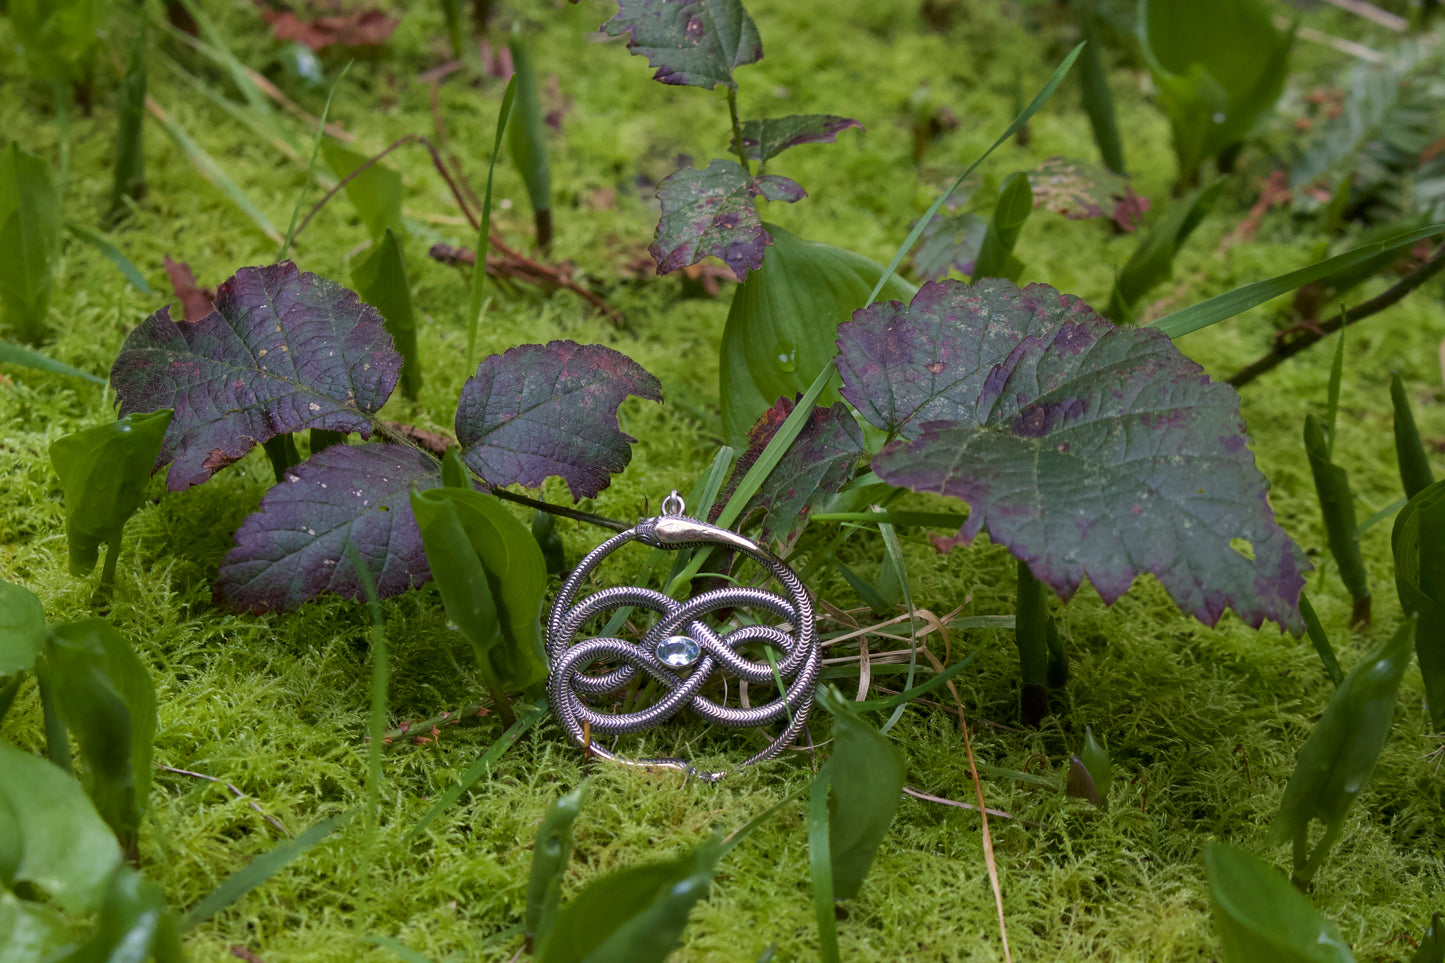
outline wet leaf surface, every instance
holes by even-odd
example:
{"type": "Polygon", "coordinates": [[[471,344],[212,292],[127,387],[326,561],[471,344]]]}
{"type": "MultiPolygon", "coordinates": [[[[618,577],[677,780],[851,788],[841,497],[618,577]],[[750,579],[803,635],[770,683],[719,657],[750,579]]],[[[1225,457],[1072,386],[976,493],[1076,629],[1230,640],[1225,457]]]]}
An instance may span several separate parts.
{"type": "Polygon", "coordinates": [[[218,289],[215,311],[195,323],[172,321],[168,306],[155,313],[128,335],[110,375],[123,415],[169,408],[175,411],[155,468],[171,463],[166,485],[174,492],[201,483],[257,445],[281,434],[312,428],[371,435],[372,414],[384,404],[397,383],[402,358],[393,348],[379,313],[346,288],[286,263],[241,269],[218,289]]]}
{"type": "Polygon", "coordinates": [[[379,597],[395,596],[430,579],[421,537],[408,495],[413,484],[421,491],[441,485],[441,465],[430,456],[402,445],[332,445],[290,470],[285,479],[263,497],[258,511],[249,516],[235,534],[236,546],[223,559],[215,589],[216,602],[226,608],[256,612],[293,610],[326,590],[349,599],[362,599],[362,586],[343,549],[348,539],[354,542],[377,587],[379,597]]]}
{"type": "Polygon", "coordinates": [[[926,284],[912,302],[875,303],[839,329],[841,392],[873,425],[898,435],[872,462],[877,475],[895,485],[961,497],[972,509],[961,534],[971,538],[983,529],[1029,564],[1035,575],[1067,599],[1086,575],[1107,602],[1117,599],[1142,572],[1154,573],[1184,610],[1212,626],[1228,607],[1254,627],[1269,619],[1292,629],[1301,624],[1297,604],[1307,562],[1277,523],[1267,500],[1267,482],[1254,465],[1233,390],[1211,380],[1158,331],[1114,327],[1081,301],[1040,283],[1023,288],[991,278],[971,287],[954,281],[926,284]],[[1232,538],[1249,542],[1253,559],[1231,546],[1232,538]]]}
{"type": "Polygon", "coordinates": [[[618,429],[617,410],[627,395],[662,401],[659,381],[629,357],[604,346],[554,340],[546,345],[521,345],[483,360],[476,375],[468,380],[461,391],[455,427],[467,466],[491,485],[539,486],[548,476],[562,476],[575,499],[595,496],[610,483],[610,475],[622,470],[631,459],[630,444],[636,440],[618,429]]]}

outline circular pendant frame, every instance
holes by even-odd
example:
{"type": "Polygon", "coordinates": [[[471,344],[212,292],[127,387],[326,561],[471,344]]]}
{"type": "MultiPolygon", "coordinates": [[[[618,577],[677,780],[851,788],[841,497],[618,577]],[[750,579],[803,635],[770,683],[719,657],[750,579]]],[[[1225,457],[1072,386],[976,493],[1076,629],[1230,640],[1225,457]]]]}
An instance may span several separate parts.
{"type": "Polygon", "coordinates": [[[806,587],[789,566],[770,552],[738,533],[685,516],[683,500],[674,491],[662,504],[662,513],[610,538],[589,553],[564,582],[547,621],[546,650],[550,668],[547,691],[554,712],[571,739],[590,753],[613,761],[640,766],[675,768],[712,782],[727,773],[699,771],[687,760],[675,758],[627,759],[597,744],[597,737],[642,732],[664,723],[686,708],[707,721],[732,728],[756,727],[782,721],[786,727],[769,745],[741,763],[742,767],[772,758],[797,739],[806,724],[821,663],[815,615],[806,587]],[[661,550],[718,546],[748,556],[761,565],[785,591],[782,595],[756,588],[733,586],[713,589],[681,602],[648,587],[616,586],[576,598],[581,587],[598,565],[622,546],[634,540],[661,550]],[[660,617],[639,642],[616,638],[577,638],[577,633],[597,614],[625,605],[657,612],[660,617]],[[784,683],[785,690],[769,703],[744,708],[722,705],[701,694],[702,686],[719,670],[756,684],[784,683]],[[631,685],[640,671],[664,686],[665,694],[653,705],[631,712],[603,713],[588,703],[585,698],[614,695],[631,685]],[[791,631],[775,625],[747,625],[720,634],[703,621],[708,612],[736,608],[760,609],[780,617],[791,631]],[[775,666],[748,658],[736,650],[747,643],[763,643],[783,654],[775,666]],[[617,664],[600,674],[585,671],[599,660],[617,664]]]}

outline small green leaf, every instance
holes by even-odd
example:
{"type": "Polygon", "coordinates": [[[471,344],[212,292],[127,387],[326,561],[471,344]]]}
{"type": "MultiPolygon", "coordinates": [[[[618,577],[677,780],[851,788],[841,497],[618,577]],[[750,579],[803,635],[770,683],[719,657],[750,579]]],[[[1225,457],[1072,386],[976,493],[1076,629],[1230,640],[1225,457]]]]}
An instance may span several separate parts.
{"type": "Polygon", "coordinates": [[[135,848],[141,814],[147,809],[152,772],[151,762],[156,725],[155,691],[148,669],[121,635],[108,623],[97,618],[54,627],[46,646],[44,673],[61,719],[79,743],[85,766],[85,785],[97,808],[127,850],[135,848]]]}
{"type": "Polygon", "coordinates": [[[556,527],[556,517],[549,512],[538,510],[534,515],[531,525],[531,531],[542,553],[548,575],[561,575],[567,568],[565,548],[562,538],[556,527]]]}
{"type": "Polygon", "coordinates": [[[1269,838],[1273,845],[1292,840],[1294,851],[1294,881],[1301,886],[1307,885],[1342,831],[1347,812],[1367,784],[1390,730],[1399,683],[1410,663],[1416,630],[1415,619],[1406,620],[1387,643],[1364,658],[1349,674],[1335,692],[1322,717],[1300,751],[1296,767],[1285,790],[1280,810],[1271,826],[1269,838]],[[1314,818],[1324,823],[1324,833],[1313,849],[1309,849],[1309,827],[1314,818]]]}
{"type": "Polygon", "coordinates": [[[1141,241],[1117,276],[1105,316],[1117,323],[1127,323],[1133,318],[1135,305],[1150,289],[1172,277],[1173,260],[1191,233],[1213,208],[1224,189],[1225,181],[1219,180],[1208,186],[1194,191],[1174,203],[1141,241]]]}
{"type": "Polygon", "coordinates": [[[155,963],[181,963],[184,958],[179,939],[177,917],[166,904],[160,887],[124,865],[111,878],[97,922],[88,939],[64,959],[65,963],[155,963]]]}
{"type": "Polygon", "coordinates": [[[818,703],[833,715],[833,753],[829,761],[832,777],[829,813],[829,834],[834,896],[842,900],[856,896],[891,823],[901,797],[904,775],[903,763],[892,742],[868,725],[837,692],[822,686],[818,691],[818,703]]]}
{"type": "Polygon", "coordinates": [[[1235,847],[1211,843],[1205,849],[1205,861],[1215,924],[1223,949],[1224,963],[1354,963],[1354,958],[1338,929],[1309,903],[1307,898],[1265,862],[1235,847]]]}
{"type": "Polygon", "coordinates": [[[442,460],[442,480],[445,487],[457,488],[465,490],[475,490],[473,476],[463,460],[460,447],[454,444],[448,446],[442,460]]]}
{"type": "Polygon", "coordinates": [[[1401,378],[1398,373],[1392,375],[1390,390],[1394,414],[1393,425],[1395,444],[1400,474],[1406,497],[1411,498],[1434,483],[1434,477],[1421,441],[1401,378]]]}
{"type": "Polygon", "coordinates": [[[692,907],[706,895],[723,848],[714,840],[675,860],[625,869],[593,882],[561,909],[538,963],[663,963],[678,943],[692,907]]]}
{"type": "Polygon", "coordinates": [[[503,686],[526,690],[545,678],[547,671],[541,636],[540,611],[546,584],[546,565],[532,532],[493,495],[449,487],[412,492],[411,499],[431,568],[449,616],[503,686]]]}
{"type": "Polygon", "coordinates": [[[1084,799],[1100,809],[1106,810],[1108,806],[1108,794],[1113,778],[1111,762],[1106,750],[1093,736],[1091,728],[1086,728],[1083,746],[1079,754],[1070,757],[1070,769],[1065,789],[1066,795],[1084,799]]]}
{"type": "Polygon", "coordinates": [[[106,574],[112,577],[125,523],[141,504],[172,415],[170,408],[148,413],[136,413],[62,437],[50,446],[49,453],[65,494],[71,575],[84,576],[94,569],[100,544],[107,545],[106,574]]]}
{"type": "Polygon", "coordinates": [[[62,915],[44,904],[22,900],[0,887],[0,934],[6,934],[0,946],[0,963],[33,963],[38,960],[50,959],[50,952],[66,943],[71,933],[62,915]]]}
{"type": "Polygon", "coordinates": [[[48,332],[46,320],[56,264],[60,256],[61,238],[60,200],[49,176],[49,165],[13,143],[0,153],[0,250],[6,253],[0,260],[0,319],[23,340],[37,344],[48,332]]]}
{"type": "Polygon", "coordinates": [[[110,877],[121,862],[121,853],[112,833],[78,783],[53,764],[0,741],[0,885],[13,890],[21,881],[34,885],[63,911],[82,914],[96,911],[101,905],[110,877]]]}
{"type": "Polygon", "coordinates": [[[1331,645],[1320,621],[1308,598],[1307,593],[1302,591],[1300,598],[1300,610],[1304,620],[1307,633],[1322,662],[1326,675],[1337,688],[1343,682],[1344,675],[1339,665],[1331,645]]]}
{"type": "Polygon", "coordinates": [[[43,649],[47,635],[43,606],[39,598],[22,586],[0,579],[0,675],[6,675],[30,669],[43,649]]]}
{"type": "Polygon", "coordinates": [[[550,805],[542,820],[535,838],[526,901],[525,928],[531,939],[534,953],[541,953],[545,947],[560,903],[561,885],[570,857],[572,845],[572,826],[579,813],[585,787],[579,786],[570,792],[563,794],[550,805]]]}
{"type": "MultiPolygon", "coordinates": [[[[346,182],[345,191],[369,231],[374,244],[380,244],[388,229],[394,231],[401,242],[406,240],[406,231],[402,221],[402,179],[399,173],[379,163],[374,163],[346,182]]],[[[343,179],[359,170],[370,158],[347,148],[332,140],[325,140],[322,145],[323,157],[338,177],[343,179]]]]}
{"type": "Polygon", "coordinates": [[[376,308],[383,317],[385,330],[391,335],[395,348],[402,358],[401,385],[403,396],[415,401],[422,383],[421,364],[417,346],[416,329],[411,295],[400,236],[389,226],[384,228],[382,238],[363,261],[353,266],[352,280],[362,300],[376,308]]]}
{"type": "Polygon", "coordinates": [[[1419,626],[1416,636],[1416,655],[1424,683],[1431,724],[1436,733],[1445,731],[1445,555],[1439,548],[1445,541],[1445,481],[1434,483],[1412,498],[1396,519],[1392,533],[1396,588],[1404,613],[1419,615],[1419,626]]]}
{"type": "MultiPolygon", "coordinates": [[[[770,223],[766,226],[773,239],[767,258],[735,291],[720,347],[719,393],[725,434],[734,446],[742,448],[752,426],[781,398],[792,399],[829,365],[836,353],[836,328],[860,306],[884,272],[882,266],[868,258],[828,244],[805,241],[770,223]]],[[[910,300],[917,289],[900,278],[893,278],[885,290],[886,298],[910,300]]],[[[817,400],[824,407],[838,401],[837,390],[829,388],[817,400]]]]}
{"type": "Polygon", "coordinates": [[[1353,599],[1355,607],[1352,624],[1368,623],[1370,615],[1370,592],[1368,579],[1359,545],[1359,536],[1353,496],[1346,471],[1330,461],[1326,436],[1318,420],[1311,414],[1306,417],[1304,442],[1314,481],[1330,549],[1339,568],[1341,579],[1353,599]]]}
{"type": "Polygon", "coordinates": [[[1011,253],[1023,225],[1033,210],[1033,196],[1027,172],[1014,172],[1005,182],[985,233],[972,275],[973,280],[985,277],[1001,277],[1017,281],[1024,265],[1011,253]]]}

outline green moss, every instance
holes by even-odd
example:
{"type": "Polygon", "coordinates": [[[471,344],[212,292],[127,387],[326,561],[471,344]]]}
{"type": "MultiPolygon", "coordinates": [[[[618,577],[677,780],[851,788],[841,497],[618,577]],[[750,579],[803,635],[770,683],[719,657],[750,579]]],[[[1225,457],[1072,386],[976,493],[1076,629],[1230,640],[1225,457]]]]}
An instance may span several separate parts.
{"type": "MultiPolygon", "coordinates": [[[[1059,613],[1075,676],[1042,730],[1016,731],[1017,662],[1007,633],[959,632],[931,643],[940,659],[980,652],[957,682],[980,762],[1060,778],[1087,725],[1106,740],[1119,774],[1108,813],[1025,783],[986,778],[987,803],[1019,818],[991,821],[1016,959],[1181,960],[1214,956],[1200,854],[1206,840],[1229,840],[1283,863],[1262,841],[1299,747],[1331,691],[1308,645],[1227,617],[1214,629],[1186,620],[1151,578],[1109,608],[1087,587],[1059,613]]],[[[363,802],[369,657],[363,608],[329,598],[288,616],[228,616],[210,605],[210,584],[234,530],[270,484],[270,467],[258,452],[199,488],[145,505],[129,526],[110,615],[154,669],[161,712],[156,761],[222,780],[159,772],[143,844],[143,869],[186,907],[283,838],[266,815],[293,833],[363,802]]],[[[602,281],[629,324],[618,332],[570,295],[495,288],[478,345],[485,352],[561,337],[612,344],[660,376],[668,404],[626,403],[623,427],[639,439],[630,468],[585,509],[629,519],[702,472],[715,452],[717,352],[727,301],[685,298],[675,279],[619,280],[621,266],[644,251],[656,220],[651,189],[685,153],[700,164],[726,147],[726,109],[720,94],[651,84],[645,62],[587,37],[609,10],[585,3],[512,10],[541,30],[534,55],[571,103],[552,149],[556,253],[602,281]]],[[[785,155],[774,166],[807,186],[810,199],[766,212],[786,228],[886,259],[945,179],[987,147],[1070,44],[1065,31],[1030,32],[1016,7],[971,0],[949,30],[928,28],[912,4],[751,2],[769,57],[739,72],[743,114],[835,112],[857,117],[868,130],[785,155]],[[961,120],[913,167],[907,101],[922,85],[961,120]]],[[[234,943],[275,961],[391,959],[364,940],[389,935],[436,960],[511,959],[517,940],[491,938],[520,920],[532,832],[550,800],[585,774],[579,756],[547,722],[412,845],[402,837],[501,731],[489,717],[388,748],[366,903],[359,903],[364,827],[359,819],[187,938],[194,959],[220,959],[234,943]]],[[[1419,931],[1445,887],[1445,790],[1431,767],[1419,674],[1411,671],[1378,773],[1310,895],[1366,959],[1398,959],[1396,934],[1419,931]]],[[[975,814],[906,798],[872,875],[840,926],[845,959],[1003,959],[975,814]]],[[[112,415],[109,392],[14,367],[1,387],[0,574],[36,590],[55,620],[90,614],[92,583],[67,576],[60,490],[44,452],[55,437],[112,415]]],[[[717,829],[734,829],[809,778],[808,755],[803,752],[714,786],[594,765],[567,892],[621,867],[681,853],[717,829]]],[[[1389,433],[1388,373],[1403,372],[1426,439],[1445,437],[1436,354],[1445,324],[1437,293],[1426,291],[1350,333],[1336,459],[1350,471],[1364,514],[1394,501],[1399,491],[1389,433]]],[[[681,960],[812,959],[817,956],[800,801],[763,826],[724,863],[711,897],[696,910],[681,960]]],[[[276,251],[152,126],[145,145],[151,193],[115,238],[159,291],[163,255],[187,261],[208,285],[276,251]]],[[[427,244],[473,242],[421,147],[404,147],[387,161],[403,172],[426,385],[418,402],[393,401],[386,415],[447,429],[465,376],[464,276],[424,256],[427,244]]],[[[1304,412],[1322,410],[1329,352],[1315,349],[1245,390],[1242,409],[1283,525],[1319,561],[1325,543],[1299,438],[1304,412]]],[[[369,153],[407,134],[433,135],[429,89],[412,78],[438,63],[446,46],[435,5],[413,5],[384,60],[353,65],[331,113],[369,153]]],[[[423,719],[476,701],[479,689],[430,589],[387,602],[392,720],[423,719]]],[[[1151,293],[1153,315],[1309,261],[1315,242],[1282,215],[1267,218],[1258,242],[1224,248],[1223,239],[1249,206],[1248,174],[1178,260],[1174,282],[1151,293]]],[[[161,302],[139,296],[87,245],[68,246],[54,300],[52,355],[97,373],[107,369],[125,333],[161,302]]],[[[157,68],[151,94],[208,149],[276,224],[287,224],[305,170],[157,68]]],[[[914,599],[934,612],[1009,613],[1014,571],[1006,552],[983,542],[942,557],[920,535],[903,541],[914,599]]],[[[1039,213],[1018,244],[1027,280],[1043,280],[1099,304],[1136,240],[1039,213]]],[[[894,730],[919,790],[967,801],[973,792],[955,713],[914,706],[894,730]]],[[[94,118],[71,121],[67,217],[94,225],[108,202],[115,89],[104,79],[94,118]]],[[[1351,637],[1348,599],[1331,572],[1310,585],[1315,604],[1347,668],[1397,620],[1385,524],[1363,540],[1375,592],[1375,627],[1351,637]]],[[[1166,120],[1140,94],[1140,75],[1118,71],[1114,85],[1137,189],[1164,204],[1174,173],[1166,120]]],[[[1068,85],[1032,125],[1031,146],[1005,145],[985,167],[985,186],[1054,154],[1093,156],[1076,92],[1068,85]]],[[[453,145],[474,182],[482,177],[501,87],[453,76],[438,89],[453,145]]],[[[60,156],[50,92],[19,76],[13,59],[0,76],[0,130],[48,158],[60,156]]],[[[366,233],[343,197],[328,205],[296,242],[301,267],[344,281],[366,233]]],[[[1220,377],[1267,349],[1277,324],[1269,305],[1183,341],[1181,346],[1220,377]]],[[[523,249],[530,223],[521,179],[499,164],[496,224],[523,249]]],[[[272,49],[251,7],[217,10],[239,55],[259,64],[272,49]]],[[[40,710],[31,691],[4,721],[4,738],[37,748],[40,710]]],[[[855,534],[841,556],[870,574],[883,554],[876,536],[855,534]]],[[[656,746],[725,753],[729,742],[685,727],[656,746]]],[[[565,520],[558,523],[572,558],[599,542],[599,532],[565,520]]],[[[859,604],[842,580],[823,576],[814,587],[837,606],[859,604]]],[[[220,91],[229,83],[201,59],[181,58],[220,91]]],[[[1307,67],[1335,69],[1318,51],[1301,52],[1307,67]]],[[[314,113],[318,96],[295,94],[314,113]]]]}

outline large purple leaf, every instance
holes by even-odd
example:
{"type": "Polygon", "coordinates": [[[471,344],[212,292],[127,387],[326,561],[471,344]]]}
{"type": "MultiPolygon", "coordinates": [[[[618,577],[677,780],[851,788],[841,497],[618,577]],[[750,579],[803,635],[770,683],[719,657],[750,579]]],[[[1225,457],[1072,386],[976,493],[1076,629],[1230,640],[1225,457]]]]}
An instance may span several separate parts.
{"type": "Polygon", "coordinates": [[[346,288],[286,263],[241,269],[217,289],[214,311],[194,323],[171,321],[168,307],[156,312],[129,334],[112,369],[111,380],[120,403],[120,415],[171,408],[175,411],[155,466],[173,463],[166,482],[172,491],[197,485],[256,446],[278,435],[313,427],[370,436],[373,413],[380,409],[396,385],[401,363],[379,313],[346,288]]]}
{"type": "Polygon", "coordinates": [[[628,33],[628,47],[634,54],[643,55],[657,69],[653,79],[663,83],[713,89],[720,84],[736,90],[732,69],[761,60],[762,44],[755,25],[738,0],[619,0],[619,11],[601,27],[610,37],[628,33]]]}
{"type": "MultiPolygon", "coordinates": [[[[861,430],[845,404],[814,409],[802,431],[744,509],[742,516],[745,520],[757,512],[765,513],[760,532],[762,540],[785,539],[805,523],[807,514],[837,492],[853,477],[864,450],[864,438],[861,430]]],[[[761,454],[796,404],[785,397],[767,410],[750,432],[748,447],[735,466],[728,494],[761,454]]]]}
{"type": "Polygon", "coordinates": [[[1068,598],[1086,575],[1106,601],[1114,601],[1140,573],[1152,572],[1185,610],[1211,625],[1229,608],[1254,627],[1269,619],[1294,630],[1301,625],[1297,604],[1308,563],[1276,522],[1266,496],[1268,487],[1249,450],[1234,391],[1209,379],[1159,331],[1113,326],[1078,299],[1037,283],[1021,290],[1009,281],[986,279],[973,286],[951,281],[926,284],[909,305],[894,301],[865,308],[839,329],[841,392],[872,423],[900,436],[873,459],[873,470],[890,484],[960,497],[972,508],[962,534],[970,539],[983,529],[1027,562],[1035,575],[1068,598]],[[1247,552],[1230,545],[1235,538],[1248,543],[1247,552]]]}
{"type": "Polygon", "coordinates": [[[741,283],[749,270],[761,267],[770,238],[756,210],[754,197],[795,202],[806,195],[801,187],[787,178],[769,174],[753,178],[735,161],[714,158],[706,169],[684,168],[671,174],[659,185],[658,196],[663,212],[651,250],[661,275],[697,262],[710,255],[724,260],[741,283]]]}
{"type": "Polygon", "coordinates": [[[745,121],[741,126],[742,147],[747,157],[753,160],[764,162],[789,148],[808,143],[835,143],[837,133],[850,128],[863,128],[856,120],[832,115],[792,115],[784,117],[745,121]]]}
{"type": "Polygon", "coordinates": [[[629,394],[661,402],[659,381],[630,358],[604,346],[554,340],[546,345],[521,345],[485,359],[461,391],[455,427],[467,466],[492,485],[538,486],[549,476],[562,476],[575,499],[595,496],[610,483],[610,476],[628,465],[633,438],[618,430],[617,409],[629,394]]]}
{"type": "Polygon", "coordinates": [[[329,446],[295,467],[261,499],[260,509],[247,518],[235,534],[236,546],[223,559],[214,592],[217,603],[232,610],[257,612],[293,610],[326,590],[350,599],[362,598],[362,587],[344,548],[348,540],[354,543],[382,598],[392,596],[425,583],[431,576],[409,495],[412,485],[421,491],[442,485],[440,463],[429,455],[400,444],[338,445],[329,446]]]}

